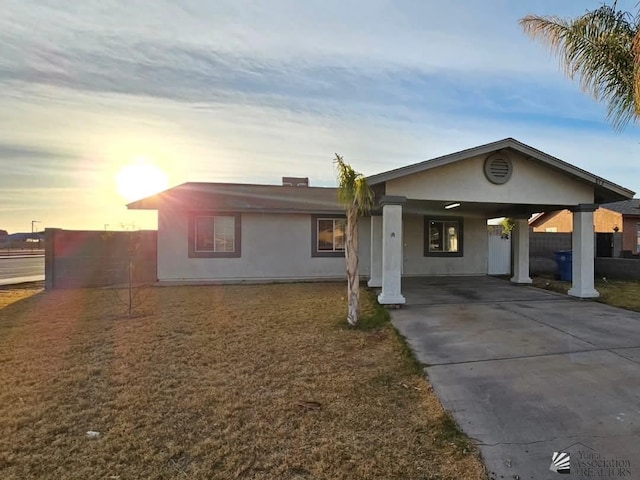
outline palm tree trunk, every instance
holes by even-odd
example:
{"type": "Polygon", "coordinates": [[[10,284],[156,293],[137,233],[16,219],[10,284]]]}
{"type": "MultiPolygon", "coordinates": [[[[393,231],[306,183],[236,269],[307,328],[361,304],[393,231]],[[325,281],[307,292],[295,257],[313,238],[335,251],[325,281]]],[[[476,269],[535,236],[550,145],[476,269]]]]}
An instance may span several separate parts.
{"type": "Polygon", "coordinates": [[[358,215],[355,208],[349,208],[347,211],[347,230],[345,252],[347,269],[348,291],[348,313],[347,320],[350,326],[354,326],[358,323],[360,310],[359,299],[359,275],[358,266],[359,262],[358,251],[358,215]]]}

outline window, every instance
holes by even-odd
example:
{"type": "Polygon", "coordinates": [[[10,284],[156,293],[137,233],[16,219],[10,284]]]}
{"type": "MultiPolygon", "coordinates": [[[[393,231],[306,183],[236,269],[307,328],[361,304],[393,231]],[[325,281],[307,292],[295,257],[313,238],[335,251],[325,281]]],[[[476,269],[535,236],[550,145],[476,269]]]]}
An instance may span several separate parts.
{"type": "Polygon", "coordinates": [[[637,248],[636,250],[639,254],[640,252],[640,223],[637,223],[637,248]]]}
{"type": "Polygon", "coordinates": [[[461,217],[433,218],[425,217],[424,234],[425,247],[424,250],[424,256],[463,256],[463,221],[461,217]]]}
{"type": "Polygon", "coordinates": [[[331,217],[314,215],[312,218],[312,256],[319,257],[340,257],[344,256],[346,236],[346,219],[342,217],[331,217]]]}
{"type": "Polygon", "coordinates": [[[550,233],[557,233],[557,227],[546,227],[545,230],[545,232],[550,233]]]}
{"type": "Polygon", "coordinates": [[[230,257],[240,257],[240,214],[224,214],[198,213],[190,216],[189,227],[189,257],[201,258],[230,257]]]}

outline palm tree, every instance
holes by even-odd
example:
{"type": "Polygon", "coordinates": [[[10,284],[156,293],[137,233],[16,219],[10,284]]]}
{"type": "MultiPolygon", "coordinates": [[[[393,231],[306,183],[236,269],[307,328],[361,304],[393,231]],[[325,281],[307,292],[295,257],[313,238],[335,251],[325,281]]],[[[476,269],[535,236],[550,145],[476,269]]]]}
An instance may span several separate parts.
{"type": "Polygon", "coordinates": [[[343,157],[336,153],[334,162],[336,166],[339,187],[338,192],[338,199],[345,208],[347,217],[345,251],[348,286],[348,307],[347,320],[350,326],[354,326],[358,323],[360,311],[359,276],[358,266],[359,262],[358,249],[358,218],[369,211],[373,205],[374,195],[368,184],[366,179],[362,174],[355,171],[349,164],[344,161],[343,157]]]}
{"type": "Polygon", "coordinates": [[[640,17],[629,12],[617,11],[615,1],[612,6],[604,5],[579,17],[567,20],[554,16],[543,16],[529,15],[521,19],[520,23],[527,35],[546,44],[554,54],[558,55],[566,75],[571,79],[578,79],[581,89],[607,105],[607,118],[618,131],[632,120],[637,120],[640,114],[640,40],[639,31],[640,17]]]}

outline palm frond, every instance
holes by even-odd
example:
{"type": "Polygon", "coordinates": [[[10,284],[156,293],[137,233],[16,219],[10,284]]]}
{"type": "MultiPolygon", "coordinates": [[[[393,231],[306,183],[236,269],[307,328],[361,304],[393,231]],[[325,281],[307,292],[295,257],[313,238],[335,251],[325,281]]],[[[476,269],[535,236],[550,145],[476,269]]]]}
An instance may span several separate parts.
{"type": "MultiPolygon", "coordinates": [[[[582,90],[592,95],[596,100],[603,101],[607,107],[607,117],[613,124],[616,129],[620,129],[636,118],[640,109],[636,94],[637,62],[634,47],[638,33],[638,19],[627,12],[617,11],[614,6],[605,5],[574,19],[565,20],[558,17],[529,15],[520,20],[525,33],[534,39],[543,41],[558,58],[565,73],[570,79],[577,79],[582,90]]],[[[640,52],[640,43],[637,48],[640,52]]]]}
{"type": "Polygon", "coordinates": [[[351,165],[345,162],[342,156],[336,153],[334,161],[337,170],[338,190],[338,198],[340,202],[346,209],[355,208],[359,216],[366,213],[373,207],[374,200],[374,195],[367,182],[366,178],[360,173],[355,171],[351,165]]]}
{"type": "Polygon", "coordinates": [[[369,186],[367,181],[365,177],[359,174],[355,182],[355,202],[357,210],[359,215],[365,214],[369,212],[373,206],[374,202],[374,194],[369,186]]]}

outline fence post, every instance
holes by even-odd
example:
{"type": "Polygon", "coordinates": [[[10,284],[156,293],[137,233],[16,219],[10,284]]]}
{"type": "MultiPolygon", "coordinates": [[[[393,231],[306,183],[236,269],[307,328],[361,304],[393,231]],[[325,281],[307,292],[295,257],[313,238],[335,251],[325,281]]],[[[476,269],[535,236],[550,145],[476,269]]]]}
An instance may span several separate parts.
{"type": "Polygon", "coordinates": [[[56,228],[45,228],[45,289],[49,290],[55,288],[55,237],[56,231],[61,230],[56,228]]]}

